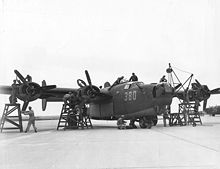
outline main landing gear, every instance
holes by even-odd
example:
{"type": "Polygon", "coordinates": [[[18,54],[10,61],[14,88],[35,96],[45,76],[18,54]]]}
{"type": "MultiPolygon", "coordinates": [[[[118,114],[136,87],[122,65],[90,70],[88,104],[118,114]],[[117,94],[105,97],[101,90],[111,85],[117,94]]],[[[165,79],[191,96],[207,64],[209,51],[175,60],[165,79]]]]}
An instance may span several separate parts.
{"type": "Polygon", "coordinates": [[[156,115],[151,115],[153,116],[145,116],[140,118],[139,121],[139,125],[141,128],[145,128],[149,129],[154,125],[155,127],[158,121],[158,119],[156,115]]]}
{"type": "Polygon", "coordinates": [[[156,126],[157,125],[158,119],[157,115],[147,115],[149,116],[145,116],[135,119],[131,119],[129,125],[130,126],[126,126],[126,129],[136,129],[137,127],[135,124],[135,122],[139,122],[139,123],[140,128],[145,128],[149,129],[153,126],[156,126]]]}

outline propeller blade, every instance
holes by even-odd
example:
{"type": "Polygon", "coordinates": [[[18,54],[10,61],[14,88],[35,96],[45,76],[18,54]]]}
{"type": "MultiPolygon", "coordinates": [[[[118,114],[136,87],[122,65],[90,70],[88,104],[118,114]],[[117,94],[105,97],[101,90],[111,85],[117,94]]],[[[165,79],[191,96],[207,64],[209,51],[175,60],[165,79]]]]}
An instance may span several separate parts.
{"type": "Polygon", "coordinates": [[[203,102],[203,111],[205,111],[207,104],[207,100],[206,98],[203,102]]]}
{"type": "Polygon", "coordinates": [[[211,89],[210,94],[220,94],[220,88],[217,88],[212,90],[211,89]]]}
{"type": "Polygon", "coordinates": [[[195,80],[199,87],[203,87],[202,86],[200,83],[196,78],[195,80]]]}
{"type": "Polygon", "coordinates": [[[27,84],[26,80],[25,79],[20,73],[19,71],[15,70],[14,71],[14,72],[21,81],[25,84],[27,84]]]}
{"type": "Polygon", "coordinates": [[[91,81],[90,76],[87,70],[85,70],[86,77],[89,85],[91,88],[92,84],[91,81]]]}
{"type": "Polygon", "coordinates": [[[29,103],[28,101],[24,101],[22,108],[22,111],[25,111],[29,103]]]}
{"type": "Polygon", "coordinates": [[[42,99],[42,110],[45,111],[47,106],[47,99],[42,99]]]}

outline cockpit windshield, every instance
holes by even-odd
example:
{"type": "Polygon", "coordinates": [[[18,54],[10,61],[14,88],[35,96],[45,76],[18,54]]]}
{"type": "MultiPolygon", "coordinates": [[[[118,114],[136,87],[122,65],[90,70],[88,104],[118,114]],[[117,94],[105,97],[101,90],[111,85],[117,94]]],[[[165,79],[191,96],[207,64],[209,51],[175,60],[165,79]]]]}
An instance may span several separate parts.
{"type": "Polygon", "coordinates": [[[130,82],[124,86],[124,90],[125,88],[126,90],[137,86],[139,87],[144,85],[144,83],[142,82],[130,82]]]}

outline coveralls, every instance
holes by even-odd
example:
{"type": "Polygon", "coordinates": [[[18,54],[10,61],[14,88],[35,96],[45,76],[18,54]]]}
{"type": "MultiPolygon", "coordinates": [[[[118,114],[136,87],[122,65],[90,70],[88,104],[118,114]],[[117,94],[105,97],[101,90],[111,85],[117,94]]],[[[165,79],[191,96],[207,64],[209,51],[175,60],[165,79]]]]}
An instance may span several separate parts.
{"type": "Polygon", "coordinates": [[[164,75],[160,80],[160,82],[167,82],[167,80],[164,75]]]}
{"type": "Polygon", "coordinates": [[[134,74],[133,73],[129,80],[130,81],[138,81],[138,77],[134,74]]]}
{"type": "Polygon", "coordinates": [[[121,116],[117,121],[118,130],[119,129],[126,129],[126,120],[125,122],[121,116]]]}
{"type": "Polygon", "coordinates": [[[30,128],[31,124],[32,124],[35,131],[36,133],[37,131],[37,129],[35,125],[35,120],[34,111],[32,110],[28,110],[30,111],[25,111],[24,113],[25,115],[29,115],[29,119],[27,127],[25,131],[26,132],[28,132],[30,128]]]}
{"type": "Polygon", "coordinates": [[[16,94],[17,90],[16,92],[17,88],[17,86],[15,82],[10,86],[12,87],[11,94],[10,98],[9,99],[11,104],[15,104],[17,101],[16,94]]]}

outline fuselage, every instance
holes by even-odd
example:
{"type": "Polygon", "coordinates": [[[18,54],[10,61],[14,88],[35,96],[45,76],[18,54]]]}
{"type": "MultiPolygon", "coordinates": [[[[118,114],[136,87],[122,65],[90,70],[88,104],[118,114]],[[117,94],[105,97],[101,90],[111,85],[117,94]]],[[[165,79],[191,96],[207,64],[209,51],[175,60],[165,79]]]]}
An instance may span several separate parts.
{"type": "Polygon", "coordinates": [[[101,92],[113,96],[110,98],[102,101],[94,102],[90,103],[88,111],[92,119],[98,119],[115,120],[120,116],[124,114],[126,119],[137,118],[150,115],[157,115],[163,113],[164,106],[171,104],[173,95],[173,89],[170,85],[166,83],[154,84],[145,84],[141,82],[128,82],[120,84],[113,87],[109,91],[109,87],[102,89],[101,92]]]}

